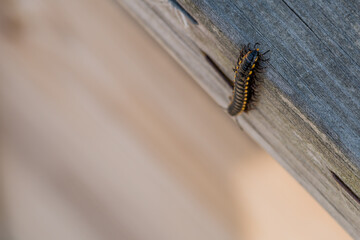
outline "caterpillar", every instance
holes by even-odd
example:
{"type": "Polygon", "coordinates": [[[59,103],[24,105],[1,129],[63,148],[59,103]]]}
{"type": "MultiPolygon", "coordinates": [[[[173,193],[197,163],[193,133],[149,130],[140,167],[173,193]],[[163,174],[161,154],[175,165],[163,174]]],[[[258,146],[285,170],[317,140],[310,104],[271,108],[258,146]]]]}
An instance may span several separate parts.
{"type": "Polygon", "coordinates": [[[270,60],[268,59],[264,59],[264,55],[270,51],[263,52],[262,54],[257,46],[261,44],[255,43],[253,47],[250,47],[250,44],[242,47],[237,63],[234,69],[234,86],[230,104],[228,107],[228,113],[232,116],[248,111],[253,108],[253,102],[256,97],[257,93],[256,89],[258,85],[259,79],[256,74],[265,68],[262,63],[270,60]]]}

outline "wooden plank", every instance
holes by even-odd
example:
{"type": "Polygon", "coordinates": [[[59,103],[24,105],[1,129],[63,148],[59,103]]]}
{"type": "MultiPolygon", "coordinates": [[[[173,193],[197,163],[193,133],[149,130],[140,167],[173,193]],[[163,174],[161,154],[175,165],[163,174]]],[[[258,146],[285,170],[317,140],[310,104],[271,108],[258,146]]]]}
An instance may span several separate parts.
{"type": "Polygon", "coordinates": [[[237,58],[241,44],[260,42],[264,50],[271,49],[271,60],[264,81],[260,89],[260,98],[256,110],[235,118],[239,125],[255,139],[283,165],[341,224],[353,237],[360,238],[360,132],[359,61],[360,57],[359,4],[340,0],[330,3],[324,0],[307,2],[285,1],[251,1],[181,0],[177,1],[151,0],[116,0],[146,27],[171,53],[189,72],[194,78],[214,99],[217,104],[225,110],[231,90],[225,80],[232,77],[232,69],[237,58]],[[218,69],[213,68],[214,64],[209,64],[209,58],[215,63],[218,69]]]}

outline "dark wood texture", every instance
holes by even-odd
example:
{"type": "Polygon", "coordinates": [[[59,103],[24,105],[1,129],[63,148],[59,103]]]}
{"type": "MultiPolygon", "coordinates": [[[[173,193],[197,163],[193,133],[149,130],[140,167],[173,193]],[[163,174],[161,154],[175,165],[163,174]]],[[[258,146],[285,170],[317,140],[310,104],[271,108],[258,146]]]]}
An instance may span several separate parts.
{"type": "Polygon", "coordinates": [[[255,139],[270,153],[332,214],[353,237],[360,238],[360,105],[359,89],[360,59],[360,5],[358,1],[339,0],[335,1],[315,0],[305,2],[292,0],[280,1],[246,1],[186,0],[173,1],[159,0],[117,0],[120,4],[142,23],[187,70],[225,112],[232,91],[227,81],[233,77],[232,69],[238,56],[241,44],[259,42],[263,50],[271,49],[271,60],[260,89],[260,96],[257,109],[236,118],[240,126],[255,139]]]}

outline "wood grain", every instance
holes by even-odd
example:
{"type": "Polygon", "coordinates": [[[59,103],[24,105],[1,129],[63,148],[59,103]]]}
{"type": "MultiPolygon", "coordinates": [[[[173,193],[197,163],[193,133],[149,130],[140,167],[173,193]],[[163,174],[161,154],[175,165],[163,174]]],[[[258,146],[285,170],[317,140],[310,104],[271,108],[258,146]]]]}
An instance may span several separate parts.
{"type": "Polygon", "coordinates": [[[339,0],[334,2],[320,1],[299,2],[295,1],[221,1],[179,0],[180,8],[173,4],[174,1],[130,0],[117,1],[145,26],[172,54],[189,72],[200,85],[210,94],[220,107],[225,110],[231,90],[219,73],[207,63],[204,53],[211,58],[228,79],[232,77],[232,72],[241,44],[260,42],[264,50],[271,49],[271,61],[263,84],[260,90],[261,95],[256,110],[237,117],[236,121],[286,168],[343,226],[354,238],[360,238],[360,207],[358,200],[360,193],[360,135],[359,58],[360,54],[359,7],[358,3],[339,0]],[[334,178],[334,174],[346,185],[350,192],[334,178]],[[196,22],[186,18],[188,13],[196,22]]]}

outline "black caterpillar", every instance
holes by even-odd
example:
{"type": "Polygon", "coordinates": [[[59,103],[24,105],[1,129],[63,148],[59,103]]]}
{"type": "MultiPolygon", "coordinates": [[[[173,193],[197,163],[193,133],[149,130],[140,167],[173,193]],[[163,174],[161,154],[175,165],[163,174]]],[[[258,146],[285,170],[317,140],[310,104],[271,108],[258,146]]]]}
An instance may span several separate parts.
{"type": "Polygon", "coordinates": [[[256,88],[258,85],[259,80],[256,75],[264,69],[263,62],[269,61],[269,59],[264,59],[264,55],[270,51],[266,51],[265,53],[260,53],[259,48],[256,48],[259,43],[255,43],[252,49],[249,43],[247,46],[243,46],[240,52],[236,67],[233,69],[235,73],[234,76],[234,87],[231,102],[228,108],[228,113],[233,116],[243,112],[247,112],[248,110],[252,109],[252,103],[255,98],[257,93],[256,88]]]}

